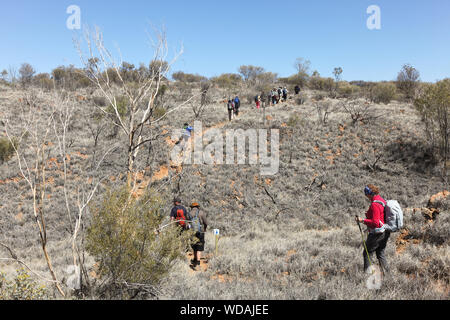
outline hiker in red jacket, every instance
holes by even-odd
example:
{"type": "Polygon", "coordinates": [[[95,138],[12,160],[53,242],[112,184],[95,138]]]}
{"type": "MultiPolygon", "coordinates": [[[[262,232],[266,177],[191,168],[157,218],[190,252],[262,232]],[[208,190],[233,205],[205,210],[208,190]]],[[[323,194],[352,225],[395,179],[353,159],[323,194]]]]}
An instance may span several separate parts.
{"type": "MultiPolygon", "coordinates": [[[[389,271],[385,255],[385,249],[390,235],[390,231],[384,229],[384,207],[380,202],[386,205],[386,201],[379,195],[379,188],[371,184],[369,184],[364,190],[366,197],[370,200],[371,204],[366,214],[366,219],[357,218],[358,223],[363,223],[368,227],[369,233],[366,242],[367,251],[369,252],[371,258],[373,254],[375,252],[380,265],[381,270],[383,274],[389,271]]],[[[364,262],[364,271],[367,272],[369,268],[369,259],[365,250],[363,251],[364,262]]]]}

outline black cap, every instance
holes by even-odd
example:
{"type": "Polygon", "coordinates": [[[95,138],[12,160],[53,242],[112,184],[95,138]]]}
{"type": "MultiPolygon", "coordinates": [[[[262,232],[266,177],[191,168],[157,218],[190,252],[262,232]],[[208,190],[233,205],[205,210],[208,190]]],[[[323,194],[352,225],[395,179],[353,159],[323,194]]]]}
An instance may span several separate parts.
{"type": "Polygon", "coordinates": [[[175,197],[173,201],[175,203],[176,202],[181,203],[181,199],[177,197],[175,197]]]}

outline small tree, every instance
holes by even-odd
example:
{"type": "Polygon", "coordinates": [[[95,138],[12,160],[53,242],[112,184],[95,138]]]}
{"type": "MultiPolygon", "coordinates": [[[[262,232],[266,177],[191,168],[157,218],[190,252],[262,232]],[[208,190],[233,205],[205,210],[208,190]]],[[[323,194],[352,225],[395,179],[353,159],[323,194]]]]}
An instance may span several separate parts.
{"type": "Polygon", "coordinates": [[[336,67],[335,69],[334,67],[333,74],[335,78],[335,82],[336,84],[335,90],[337,90],[339,85],[340,79],[341,81],[341,76],[343,72],[343,69],[340,67],[336,67]]]}
{"type": "Polygon", "coordinates": [[[405,95],[407,99],[412,99],[415,95],[415,91],[420,80],[420,75],[419,71],[409,64],[403,65],[401,70],[398,74],[397,79],[397,86],[405,95]]]}
{"type": "Polygon", "coordinates": [[[241,74],[245,82],[254,82],[258,76],[259,75],[265,72],[264,68],[262,67],[255,66],[251,65],[242,65],[244,66],[240,66],[238,70],[239,74],[241,74]]]}
{"type": "Polygon", "coordinates": [[[444,170],[447,170],[450,166],[449,162],[450,150],[450,79],[445,79],[425,88],[423,95],[415,100],[414,105],[419,112],[425,125],[425,131],[433,147],[437,148],[443,160],[444,166],[444,170]]]}
{"type": "Polygon", "coordinates": [[[199,118],[202,114],[206,106],[211,103],[211,99],[209,91],[211,87],[211,82],[207,81],[201,83],[201,94],[200,103],[199,105],[193,104],[192,107],[194,114],[195,119],[199,118]]]}
{"type": "Polygon", "coordinates": [[[31,82],[36,71],[35,70],[29,63],[23,63],[20,68],[19,71],[20,76],[20,80],[23,86],[29,85],[31,82]]]}
{"type": "Polygon", "coordinates": [[[298,58],[297,58],[294,64],[294,66],[297,71],[298,85],[303,88],[306,84],[310,75],[310,61],[300,57],[298,58]]]}
{"type": "Polygon", "coordinates": [[[8,69],[9,79],[9,81],[14,87],[17,81],[17,68],[14,66],[10,65],[8,69]]]}
{"type": "Polygon", "coordinates": [[[138,200],[133,197],[130,189],[126,186],[117,190],[107,192],[102,202],[91,206],[92,221],[87,233],[86,243],[88,252],[99,262],[98,274],[102,281],[101,290],[108,297],[132,298],[139,294],[145,293],[157,296],[159,283],[169,272],[177,259],[181,258],[191,236],[191,232],[183,232],[181,236],[175,224],[170,224],[165,228],[161,227],[165,215],[161,214],[162,202],[153,190],[148,192],[138,200]]]}
{"type": "MultiPolygon", "coordinates": [[[[102,113],[112,115],[114,124],[125,133],[127,140],[127,182],[130,187],[133,181],[136,168],[136,158],[142,146],[155,139],[150,130],[143,130],[146,124],[152,126],[162,118],[155,118],[155,112],[157,106],[155,102],[161,89],[163,81],[170,65],[165,59],[167,55],[167,40],[164,32],[157,32],[157,41],[154,47],[154,55],[148,69],[142,64],[137,71],[138,75],[136,81],[132,83],[127,82],[122,76],[121,63],[117,63],[111,53],[104,45],[102,32],[97,28],[94,34],[87,32],[85,38],[88,48],[88,55],[84,54],[78,42],[78,49],[81,60],[85,67],[85,74],[101,92],[112,108],[112,114],[102,107],[97,107],[102,113]],[[126,98],[126,115],[123,119],[119,111],[120,104],[116,97],[118,92],[126,98]],[[115,84],[112,80],[110,75],[114,75],[115,84]]],[[[163,117],[169,113],[165,112],[163,117]]]]}
{"type": "Polygon", "coordinates": [[[371,100],[376,103],[382,103],[387,104],[395,97],[396,93],[396,88],[394,84],[390,83],[379,83],[375,85],[371,91],[371,100]]]}
{"type": "Polygon", "coordinates": [[[1,72],[1,76],[3,81],[7,81],[8,73],[8,71],[6,70],[4,70],[1,72]]]}

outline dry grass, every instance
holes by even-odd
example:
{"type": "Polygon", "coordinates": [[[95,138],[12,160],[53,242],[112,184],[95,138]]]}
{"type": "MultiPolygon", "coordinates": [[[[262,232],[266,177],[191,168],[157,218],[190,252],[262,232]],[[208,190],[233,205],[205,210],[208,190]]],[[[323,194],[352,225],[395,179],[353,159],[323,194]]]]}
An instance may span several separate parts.
{"type": "MultiPolygon", "coordinates": [[[[317,122],[317,111],[311,101],[299,106],[294,99],[267,109],[265,115],[243,101],[240,118],[228,123],[226,105],[221,101],[231,93],[215,88],[211,92],[214,103],[206,107],[202,118],[204,130],[218,125],[222,129],[271,128],[280,129],[280,170],[276,176],[260,177],[258,166],[240,165],[183,165],[182,169],[170,167],[170,148],[167,141],[172,129],[181,128],[184,122],[193,123],[194,117],[191,106],[187,105],[159,123],[159,130],[167,132],[152,144],[152,150],[145,149],[138,160],[138,169],[142,173],[140,179],[144,186],[160,188],[167,201],[166,211],[168,216],[172,196],[179,195],[186,204],[195,199],[209,215],[210,229],[220,228],[219,255],[214,258],[214,237],[208,230],[205,255],[210,257],[206,269],[196,272],[190,272],[187,260],[180,261],[162,287],[163,299],[371,299],[449,299],[449,207],[444,205],[434,222],[428,222],[417,208],[425,208],[431,196],[448,188],[439,177],[439,168],[432,154],[428,152],[420,121],[410,105],[395,102],[373,106],[381,117],[373,123],[352,125],[352,120],[344,110],[336,110],[329,114],[326,124],[317,122]],[[392,272],[379,292],[367,290],[365,285],[366,277],[362,272],[362,250],[359,231],[352,218],[355,214],[363,215],[368,205],[361,191],[368,182],[381,187],[382,195],[389,199],[397,199],[405,210],[406,234],[393,234],[388,244],[387,255],[392,272]],[[293,116],[299,118],[292,126],[288,125],[293,116]],[[375,167],[370,165],[382,154],[375,167]]],[[[8,243],[35,271],[44,275],[48,273],[38,245],[38,238],[33,225],[29,190],[18,174],[17,160],[12,159],[0,166],[0,191],[2,195],[0,222],[0,241],[8,243]]],[[[91,170],[94,142],[84,121],[83,111],[94,103],[90,98],[77,101],[77,113],[68,138],[75,140],[69,151],[71,189],[82,183],[88,184],[102,176],[108,177],[97,194],[96,199],[109,187],[124,181],[125,151],[121,147],[110,155],[97,171],[91,170]]],[[[71,264],[69,226],[66,215],[62,186],[61,163],[54,146],[50,146],[48,158],[49,199],[48,205],[49,251],[59,278],[64,278],[67,266],[71,264]]],[[[0,113],[5,114],[14,109],[23,93],[8,89],[0,105],[0,113]]],[[[98,154],[123,137],[120,132],[115,138],[109,126],[100,136],[98,154]]],[[[169,92],[167,105],[176,105],[177,92],[169,92]]],[[[0,269],[11,273],[16,266],[1,262],[0,269]]],[[[93,268],[94,261],[88,257],[88,268],[93,268]]],[[[88,92],[80,92],[76,95],[89,96],[88,92]]],[[[8,254],[0,249],[1,257],[8,254]]]]}

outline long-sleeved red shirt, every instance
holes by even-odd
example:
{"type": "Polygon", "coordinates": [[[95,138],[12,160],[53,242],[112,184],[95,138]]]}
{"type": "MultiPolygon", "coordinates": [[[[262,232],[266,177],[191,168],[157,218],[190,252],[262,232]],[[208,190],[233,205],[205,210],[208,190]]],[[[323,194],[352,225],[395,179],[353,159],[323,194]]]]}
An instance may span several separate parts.
{"type": "Polygon", "coordinates": [[[379,228],[385,223],[384,218],[384,208],[381,204],[373,202],[375,200],[383,202],[386,206],[386,201],[380,196],[379,195],[375,195],[369,209],[366,213],[366,218],[368,218],[364,220],[364,224],[368,226],[371,229],[379,228]]]}

